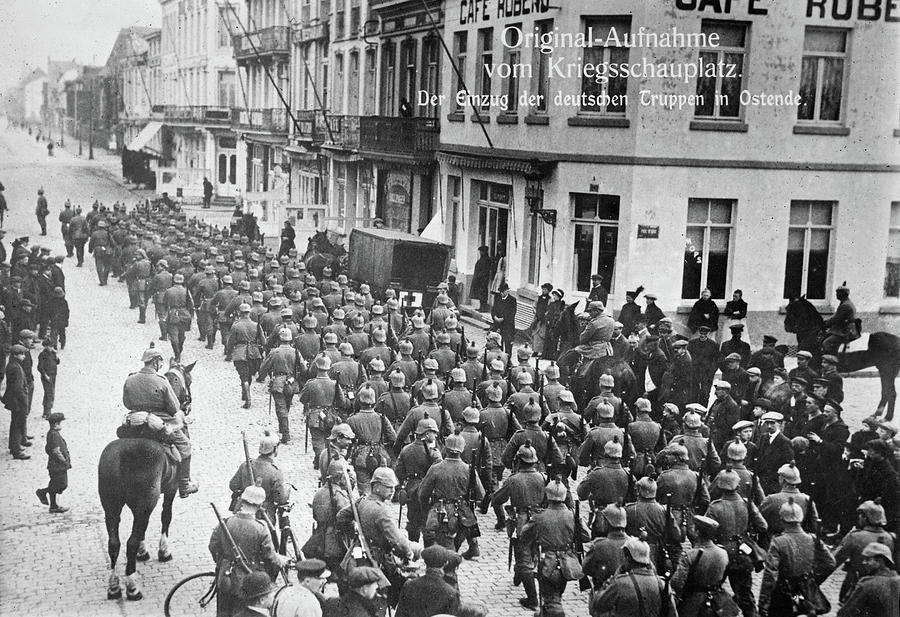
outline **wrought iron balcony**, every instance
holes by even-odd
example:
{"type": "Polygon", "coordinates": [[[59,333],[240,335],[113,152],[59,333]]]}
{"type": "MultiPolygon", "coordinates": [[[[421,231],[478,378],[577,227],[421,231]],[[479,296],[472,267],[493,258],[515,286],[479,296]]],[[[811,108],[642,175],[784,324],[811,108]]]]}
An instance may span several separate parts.
{"type": "Polygon", "coordinates": [[[282,108],[260,109],[241,109],[235,108],[232,114],[233,122],[233,126],[243,129],[279,133],[286,133],[289,123],[289,119],[286,110],[282,108]]]}
{"type": "Polygon", "coordinates": [[[355,150],[359,148],[360,142],[360,116],[345,116],[329,115],[328,120],[330,131],[326,130],[325,139],[325,144],[337,148],[345,150],[355,150]]]}
{"type": "Polygon", "coordinates": [[[359,118],[359,149],[368,152],[398,153],[416,156],[433,155],[439,144],[440,125],[438,118],[418,117],[363,116],[359,118]]]}
{"type": "Polygon", "coordinates": [[[294,43],[306,43],[322,39],[328,39],[329,33],[329,25],[327,21],[322,21],[317,23],[307,24],[297,27],[294,31],[294,43]]]}
{"type": "Polygon", "coordinates": [[[326,140],[327,132],[321,111],[311,110],[298,110],[294,112],[294,117],[297,122],[293,135],[298,141],[309,144],[321,144],[326,140]]]}
{"type": "Polygon", "coordinates": [[[165,105],[163,112],[166,123],[179,124],[216,125],[227,125],[231,123],[232,116],[232,112],[231,108],[225,107],[203,106],[185,106],[165,105]]]}
{"type": "Polygon", "coordinates": [[[234,57],[239,64],[257,58],[257,53],[260,57],[281,56],[288,57],[290,53],[290,26],[271,26],[250,33],[246,35],[237,35],[233,37],[234,57]]]}

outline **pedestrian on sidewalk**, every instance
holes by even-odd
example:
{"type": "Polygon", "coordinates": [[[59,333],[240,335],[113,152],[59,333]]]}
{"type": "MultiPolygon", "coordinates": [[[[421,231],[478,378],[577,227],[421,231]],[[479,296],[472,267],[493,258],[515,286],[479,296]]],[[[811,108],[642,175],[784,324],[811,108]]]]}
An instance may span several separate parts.
{"type": "Polygon", "coordinates": [[[41,228],[41,236],[47,236],[47,227],[46,218],[49,213],[48,203],[45,197],[43,188],[38,190],[38,195],[37,204],[35,212],[38,222],[41,228]]]}
{"type": "Polygon", "coordinates": [[[213,187],[212,183],[207,179],[209,178],[204,177],[203,182],[203,209],[210,209],[211,200],[213,195],[213,187]]]}
{"type": "Polygon", "coordinates": [[[46,419],[50,416],[55,399],[55,390],[58,367],[60,361],[56,352],[56,347],[50,337],[43,339],[43,348],[38,357],[37,367],[41,379],[43,390],[43,418],[46,419]]]}
{"type": "Polygon", "coordinates": [[[70,509],[57,503],[57,495],[61,494],[68,487],[68,471],[71,467],[71,461],[66,441],[61,434],[61,425],[65,417],[63,413],[53,413],[46,417],[51,427],[47,434],[45,450],[48,456],[48,462],[47,466],[49,477],[48,487],[36,490],[36,494],[41,503],[50,506],[49,513],[64,513],[70,509]]]}
{"type": "Polygon", "coordinates": [[[64,289],[58,285],[53,291],[53,296],[48,303],[48,311],[50,319],[49,332],[49,336],[54,348],[58,344],[60,349],[65,349],[66,343],[66,329],[69,323],[70,312],[64,289]]]}
{"type": "Polygon", "coordinates": [[[10,355],[5,374],[7,385],[2,400],[5,406],[11,413],[8,444],[9,450],[14,459],[21,460],[26,460],[31,458],[26,449],[32,443],[26,439],[26,431],[28,408],[28,388],[25,371],[23,365],[27,351],[25,347],[19,344],[14,344],[10,350],[10,355]]]}

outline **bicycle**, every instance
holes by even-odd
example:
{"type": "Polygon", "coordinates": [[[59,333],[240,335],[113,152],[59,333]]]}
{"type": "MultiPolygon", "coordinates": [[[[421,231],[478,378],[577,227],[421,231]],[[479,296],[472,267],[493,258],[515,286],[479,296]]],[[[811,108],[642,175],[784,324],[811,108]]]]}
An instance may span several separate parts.
{"type": "Polygon", "coordinates": [[[168,593],[164,602],[164,611],[165,617],[174,617],[204,615],[215,615],[217,610],[216,600],[217,592],[217,577],[215,572],[204,572],[191,575],[176,583],[168,593]]]}
{"type": "MultiPolygon", "coordinates": [[[[168,593],[164,602],[164,617],[184,617],[216,614],[217,577],[215,572],[203,572],[190,575],[176,583],[168,593]]],[[[277,553],[291,557],[291,562],[281,571],[285,587],[289,585],[288,574],[293,565],[305,558],[298,545],[290,523],[289,513],[293,506],[292,502],[276,506],[279,533],[277,553]],[[288,553],[289,548],[292,554],[288,553]]]]}

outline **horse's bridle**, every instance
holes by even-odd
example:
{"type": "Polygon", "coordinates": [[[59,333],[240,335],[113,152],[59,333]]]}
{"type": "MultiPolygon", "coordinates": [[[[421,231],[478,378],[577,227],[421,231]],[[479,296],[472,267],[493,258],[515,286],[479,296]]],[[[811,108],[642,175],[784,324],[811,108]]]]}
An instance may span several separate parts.
{"type": "Polygon", "coordinates": [[[182,408],[188,405],[192,402],[192,397],[190,389],[185,376],[183,367],[180,365],[173,365],[168,368],[165,374],[167,375],[172,374],[179,380],[182,390],[184,394],[184,398],[180,401],[182,408]]]}

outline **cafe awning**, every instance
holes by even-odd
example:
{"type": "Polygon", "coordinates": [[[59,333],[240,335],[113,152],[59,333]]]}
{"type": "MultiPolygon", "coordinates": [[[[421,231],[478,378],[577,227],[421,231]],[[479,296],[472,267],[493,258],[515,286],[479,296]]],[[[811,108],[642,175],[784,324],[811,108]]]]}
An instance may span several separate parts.
{"type": "Polygon", "coordinates": [[[162,122],[152,121],[147,124],[130,143],[126,146],[129,151],[140,151],[145,149],[149,143],[161,128],[163,124],[162,122]]]}

